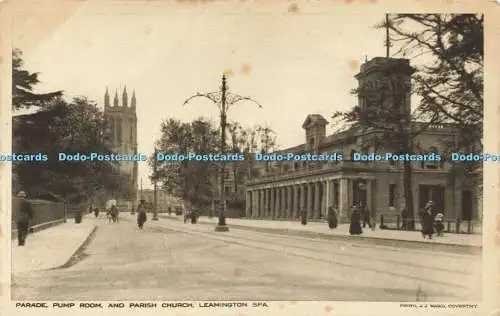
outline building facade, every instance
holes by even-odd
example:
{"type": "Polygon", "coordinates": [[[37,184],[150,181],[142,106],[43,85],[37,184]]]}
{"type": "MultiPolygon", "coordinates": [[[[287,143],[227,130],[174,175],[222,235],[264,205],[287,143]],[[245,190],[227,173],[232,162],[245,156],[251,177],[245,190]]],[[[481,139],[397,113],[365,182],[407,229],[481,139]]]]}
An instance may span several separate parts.
{"type": "MultiPolygon", "coordinates": [[[[110,101],[110,97],[108,89],[106,89],[104,100],[104,114],[108,127],[107,137],[110,149],[115,153],[128,154],[132,155],[137,153],[137,122],[136,109],[137,101],[134,91],[129,101],[129,99],[126,88],[123,89],[121,103],[116,90],[112,104],[110,101]]],[[[127,202],[135,209],[137,204],[138,180],[138,161],[120,161],[119,168],[120,172],[129,176],[129,179],[132,184],[135,191],[134,198],[128,201],[121,202],[127,202]]]]}
{"type": "MultiPolygon", "coordinates": [[[[259,164],[258,176],[246,182],[246,217],[251,218],[286,219],[298,219],[302,210],[307,211],[309,219],[324,219],[330,204],[338,209],[341,221],[348,221],[351,206],[362,201],[369,209],[373,218],[379,219],[382,214],[387,221],[394,221],[404,207],[403,177],[404,173],[402,161],[353,161],[354,153],[366,152],[366,145],[378,132],[352,127],[346,131],[327,136],[326,131],[327,120],[319,114],[312,114],[307,116],[302,127],[305,133],[305,143],[291,148],[285,149],[279,152],[301,154],[307,153],[328,154],[337,153],[343,156],[343,161],[277,161],[271,163],[271,168],[265,168],[264,163],[259,164]]],[[[451,172],[453,166],[448,161],[412,161],[413,210],[417,219],[417,213],[431,199],[447,219],[476,220],[481,207],[480,195],[477,191],[477,182],[474,177],[461,177],[451,172]]],[[[377,57],[361,65],[361,72],[355,76],[360,87],[372,86],[374,93],[384,93],[383,88],[388,86],[379,83],[385,80],[396,89],[404,89],[404,98],[399,110],[410,111],[410,82],[413,71],[408,60],[377,57]]],[[[412,122],[410,127],[419,131],[425,125],[425,130],[414,138],[415,147],[420,149],[420,153],[442,153],[445,147],[444,140],[452,141],[459,132],[451,125],[441,125],[428,126],[424,123],[412,122]]],[[[384,149],[372,147],[368,152],[384,153],[384,149]]],[[[361,109],[366,105],[365,100],[361,96],[358,101],[361,109]]]]}

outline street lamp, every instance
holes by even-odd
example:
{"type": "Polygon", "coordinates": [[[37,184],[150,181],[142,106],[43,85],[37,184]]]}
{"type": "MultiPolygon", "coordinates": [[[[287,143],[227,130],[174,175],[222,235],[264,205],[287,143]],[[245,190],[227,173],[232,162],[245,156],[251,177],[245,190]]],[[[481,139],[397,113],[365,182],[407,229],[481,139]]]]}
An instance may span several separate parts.
{"type": "MultiPolygon", "coordinates": [[[[256,104],[259,108],[263,108],[260,104],[251,98],[242,96],[228,92],[225,73],[223,74],[222,79],[221,91],[206,93],[205,94],[199,93],[190,97],[184,101],[183,105],[187,105],[192,99],[199,97],[207,98],[215,104],[216,104],[220,112],[220,116],[221,154],[224,154],[226,149],[226,137],[227,115],[228,110],[235,104],[243,100],[251,101],[256,104]]],[[[218,224],[215,229],[215,231],[224,232],[229,230],[225,220],[226,205],[225,196],[225,174],[226,168],[225,161],[220,161],[221,165],[220,172],[220,196],[221,210],[219,214],[218,224]]]]}

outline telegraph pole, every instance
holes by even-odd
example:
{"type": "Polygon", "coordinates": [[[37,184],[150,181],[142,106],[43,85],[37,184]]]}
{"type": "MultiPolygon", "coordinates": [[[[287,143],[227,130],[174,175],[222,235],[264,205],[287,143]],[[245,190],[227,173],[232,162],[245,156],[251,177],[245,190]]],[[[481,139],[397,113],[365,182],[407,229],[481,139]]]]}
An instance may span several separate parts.
{"type": "Polygon", "coordinates": [[[386,38],[385,40],[386,52],[386,57],[389,58],[390,58],[390,49],[391,45],[390,38],[390,25],[389,14],[386,14],[385,17],[386,38]]]}
{"type": "Polygon", "coordinates": [[[154,158],[153,164],[154,168],[153,172],[154,190],[154,203],[153,216],[152,220],[158,221],[158,212],[157,193],[157,160],[156,158],[157,154],[157,150],[155,147],[154,156],[153,160],[154,158]]]}
{"type": "MultiPolygon", "coordinates": [[[[220,123],[221,133],[221,143],[220,145],[222,154],[225,154],[226,144],[226,127],[227,123],[226,94],[227,90],[226,81],[226,77],[224,74],[222,78],[221,95],[222,95],[221,100],[220,123]]],[[[222,229],[222,227],[227,227],[225,220],[226,206],[225,183],[226,165],[225,160],[221,161],[220,182],[220,197],[221,209],[219,217],[218,230],[222,229]]]]}

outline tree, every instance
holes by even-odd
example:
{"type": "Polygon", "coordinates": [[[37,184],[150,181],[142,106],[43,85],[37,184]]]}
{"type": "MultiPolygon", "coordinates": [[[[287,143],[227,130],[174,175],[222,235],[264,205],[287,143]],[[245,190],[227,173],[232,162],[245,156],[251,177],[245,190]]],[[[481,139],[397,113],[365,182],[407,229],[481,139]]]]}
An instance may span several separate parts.
{"type": "Polygon", "coordinates": [[[418,72],[413,78],[414,92],[422,98],[418,108],[420,112],[437,116],[439,121],[454,123],[463,130],[462,146],[479,146],[482,150],[483,124],[484,113],[483,90],[484,29],[484,16],[480,14],[397,14],[392,16],[390,22],[378,27],[388,27],[393,34],[391,41],[399,46],[396,53],[411,58],[423,56],[430,61],[418,68],[418,72]]]}
{"type": "Polygon", "coordinates": [[[63,91],[49,92],[51,93],[38,94],[34,92],[34,86],[40,82],[38,77],[40,73],[31,73],[23,68],[24,64],[22,57],[22,51],[18,49],[14,49],[12,55],[12,101],[13,109],[16,110],[21,108],[42,107],[54,99],[62,96],[63,91]]]}
{"type": "Polygon", "coordinates": [[[108,161],[59,161],[59,153],[79,153],[86,155],[93,153],[103,154],[112,152],[106,145],[104,140],[105,122],[103,113],[97,108],[96,104],[85,98],[75,98],[70,104],[61,98],[56,98],[48,103],[43,109],[33,114],[14,117],[14,152],[39,152],[44,153],[48,156],[48,160],[44,162],[14,162],[13,167],[24,189],[34,196],[40,193],[47,192],[56,193],[66,198],[72,198],[76,197],[89,198],[101,189],[116,193],[121,192],[125,195],[130,195],[133,189],[129,179],[118,172],[118,163],[108,161]]]}
{"type": "MultiPolygon", "coordinates": [[[[151,179],[160,181],[162,185],[168,192],[178,196],[196,205],[201,205],[215,197],[215,193],[213,185],[213,178],[217,176],[219,165],[212,161],[181,160],[183,161],[157,161],[156,172],[152,174],[151,179]]],[[[161,137],[156,143],[156,147],[159,152],[166,154],[186,154],[190,153],[205,154],[215,153],[219,147],[219,143],[218,130],[214,127],[212,123],[202,118],[189,123],[182,122],[171,118],[162,122],[161,129],[161,137]]],[[[152,167],[155,162],[152,156],[149,162],[152,167]]]]}

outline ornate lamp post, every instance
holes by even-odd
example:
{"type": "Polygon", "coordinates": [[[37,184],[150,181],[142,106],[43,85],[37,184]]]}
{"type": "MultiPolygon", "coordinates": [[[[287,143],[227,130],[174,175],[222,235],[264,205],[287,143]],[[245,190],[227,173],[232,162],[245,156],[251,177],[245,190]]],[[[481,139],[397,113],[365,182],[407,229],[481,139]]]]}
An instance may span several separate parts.
{"type": "MultiPolygon", "coordinates": [[[[256,104],[260,109],[262,106],[250,97],[245,97],[228,92],[226,80],[226,76],[225,73],[222,77],[221,91],[206,93],[205,94],[199,93],[190,97],[184,101],[183,105],[187,105],[192,99],[199,97],[207,98],[215,104],[216,104],[220,112],[220,130],[221,142],[220,146],[221,154],[224,154],[226,150],[226,138],[227,116],[227,112],[232,106],[238,102],[246,100],[251,101],[256,104]]],[[[221,209],[219,216],[218,224],[215,229],[217,231],[230,231],[225,220],[226,205],[225,190],[225,177],[226,165],[225,161],[220,161],[220,197],[221,209]]]]}

